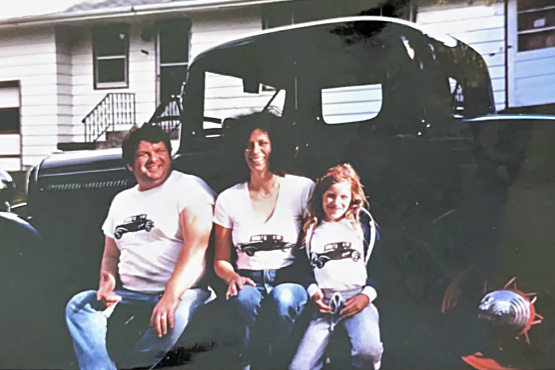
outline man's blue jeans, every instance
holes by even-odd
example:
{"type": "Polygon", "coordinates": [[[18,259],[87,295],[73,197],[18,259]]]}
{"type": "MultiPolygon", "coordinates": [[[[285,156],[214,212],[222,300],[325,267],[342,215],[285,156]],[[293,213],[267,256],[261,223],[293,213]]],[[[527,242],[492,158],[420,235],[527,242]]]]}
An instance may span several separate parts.
{"type": "Polygon", "coordinates": [[[256,288],[246,284],[238,295],[229,299],[228,304],[236,332],[240,336],[239,349],[242,365],[248,367],[253,359],[261,359],[268,362],[274,367],[286,367],[289,358],[284,353],[284,347],[289,344],[288,337],[295,321],[303,310],[308,298],[306,291],[301,285],[293,283],[283,283],[277,284],[276,274],[280,270],[238,270],[239,275],[251,278],[256,284],[256,288]]]}
{"type": "MultiPolygon", "coordinates": [[[[161,298],[161,294],[144,294],[123,289],[114,291],[123,298],[116,306],[106,309],[103,304],[96,299],[96,291],[92,290],[79,293],[70,300],[66,308],[66,322],[72,338],[79,366],[81,370],[116,369],[115,361],[109,355],[106,344],[108,321],[111,315],[121,307],[140,310],[152,310],[161,298]]],[[[125,367],[154,367],[177,342],[188,323],[195,310],[213,298],[209,290],[197,288],[188,289],[182,296],[180,303],[175,313],[175,324],[173,329],[168,329],[168,334],[159,338],[154,330],[148,328],[149,322],[145,319],[143,334],[140,337],[131,350],[133,354],[127,357],[134,359],[132,364],[126,363],[125,367]]]]}

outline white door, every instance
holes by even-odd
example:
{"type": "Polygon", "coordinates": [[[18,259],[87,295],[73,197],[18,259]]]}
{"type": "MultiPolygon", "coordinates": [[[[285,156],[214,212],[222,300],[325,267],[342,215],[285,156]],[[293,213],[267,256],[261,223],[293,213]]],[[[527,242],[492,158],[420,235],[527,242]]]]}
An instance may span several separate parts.
{"type": "Polygon", "coordinates": [[[508,0],[507,24],[508,30],[508,80],[509,86],[508,97],[509,107],[516,107],[555,103],[555,2],[551,0],[508,0]]]}
{"type": "Polygon", "coordinates": [[[21,141],[20,118],[20,94],[18,81],[8,83],[0,83],[0,170],[16,171],[22,169],[21,156],[21,141]]]}

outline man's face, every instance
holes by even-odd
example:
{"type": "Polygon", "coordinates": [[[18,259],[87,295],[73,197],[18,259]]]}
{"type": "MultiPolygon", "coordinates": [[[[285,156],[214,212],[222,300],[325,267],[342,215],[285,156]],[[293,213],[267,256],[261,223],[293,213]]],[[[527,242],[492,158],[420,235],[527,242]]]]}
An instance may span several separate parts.
{"type": "Polygon", "coordinates": [[[134,175],[137,180],[140,191],[148,190],[160,185],[166,181],[171,171],[171,159],[164,142],[152,143],[145,141],[140,141],[134,153],[134,161],[133,166],[128,166],[129,169],[134,175]]]}

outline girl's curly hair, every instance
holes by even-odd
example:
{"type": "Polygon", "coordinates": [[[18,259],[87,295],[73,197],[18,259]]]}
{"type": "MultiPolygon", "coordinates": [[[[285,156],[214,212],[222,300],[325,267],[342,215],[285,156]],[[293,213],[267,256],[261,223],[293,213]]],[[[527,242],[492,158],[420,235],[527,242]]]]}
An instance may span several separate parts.
{"type": "Polygon", "coordinates": [[[356,228],[359,223],[359,215],[360,209],[364,207],[369,208],[369,204],[365,195],[359,176],[352,166],[348,163],[344,163],[330,168],[325,175],[318,179],[315,186],[307,207],[307,215],[303,224],[303,234],[306,236],[308,230],[315,227],[326,217],[322,205],[322,199],[325,192],[333,185],[339,183],[349,183],[351,190],[351,202],[349,207],[343,217],[346,219],[356,228]]]}

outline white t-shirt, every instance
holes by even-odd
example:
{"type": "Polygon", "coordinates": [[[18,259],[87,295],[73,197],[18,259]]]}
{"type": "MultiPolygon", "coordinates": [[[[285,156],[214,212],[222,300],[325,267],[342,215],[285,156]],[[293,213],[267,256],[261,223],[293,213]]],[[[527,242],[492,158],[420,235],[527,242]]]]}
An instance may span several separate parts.
{"type": "Polygon", "coordinates": [[[349,221],[344,219],[336,222],[329,222],[323,221],[314,230],[310,239],[308,240],[311,265],[313,266],[314,276],[319,289],[346,290],[364,287],[366,285],[367,273],[366,267],[362,232],[355,229],[349,221]]]}
{"type": "Polygon", "coordinates": [[[257,270],[268,269],[279,269],[294,263],[293,247],[296,243],[302,220],[310,194],[314,185],[313,181],[307,178],[291,175],[285,175],[281,180],[276,206],[270,219],[264,222],[256,217],[252,206],[247,183],[240,183],[222,192],[218,197],[215,209],[214,222],[221,226],[232,230],[232,241],[237,253],[236,268],[241,269],[257,270]]]}
{"type": "Polygon", "coordinates": [[[180,214],[183,209],[196,204],[214,204],[215,194],[205,182],[198,177],[172,171],[167,180],[161,185],[145,191],[139,191],[137,186],[117,194],[112,203],[107,217],[102,227],[104,234],[109,237],[114,239],[121,254],[118,268],[123,287],[135,291],[146,293],[156,293],[163,292],[175,268],[178,255],[184,243],[184,236],[181,229],[180,220],[180,214]]]}

